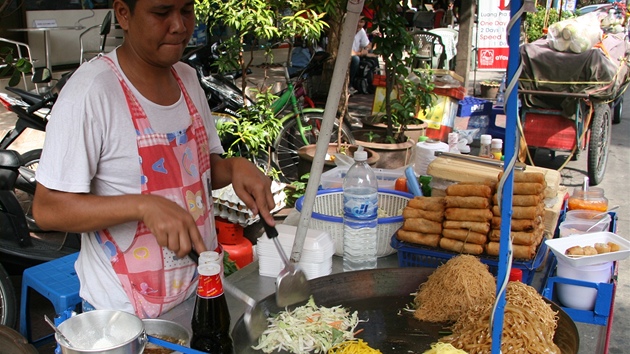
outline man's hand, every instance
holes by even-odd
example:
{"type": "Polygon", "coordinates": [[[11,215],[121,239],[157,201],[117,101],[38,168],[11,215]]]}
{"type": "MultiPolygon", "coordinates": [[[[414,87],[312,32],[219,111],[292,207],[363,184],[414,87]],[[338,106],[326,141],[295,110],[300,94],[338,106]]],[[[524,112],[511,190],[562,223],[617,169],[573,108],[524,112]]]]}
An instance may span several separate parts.
{"type": "Polygon", "coordinates": [[[271,191],[271,179],[267,176],[251,162],[245,159],[238,159],[235,163],[232,184],[233,188],[237,195],[253,213],[254,215],[259,214],[270,225],[275,225],[275,221],[270,211],[276,206],[271,191]]]}
{"type": "Polygon", "coordinates": [[[167,248],[176,253],[178,257],[183,258],[189,253],[194,245],[195,250],[199,253],[206,251],[206,248],[198,228],[190,212],[186,210],[174,202],[160,196],[145,195],[146,199],[144,199],[140,206],[141,219],[152,233],[155,237],[159,245],[167,248]]]}

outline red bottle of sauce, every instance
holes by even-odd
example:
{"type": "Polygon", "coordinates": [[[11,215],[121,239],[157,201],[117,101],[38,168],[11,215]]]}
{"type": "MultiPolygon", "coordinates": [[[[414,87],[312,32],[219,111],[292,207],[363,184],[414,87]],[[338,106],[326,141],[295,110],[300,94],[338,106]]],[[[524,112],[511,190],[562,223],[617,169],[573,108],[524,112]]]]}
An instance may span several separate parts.
{"type": "Polygon", "coordinates": [[[233,354],[234,352],[232,339],[229,332],[230,326],[230,315],[220,276],[220,266],[216,264],[203,264],[198,267],[199,277],[199,282],[193,315],[191,323],[191,327],[193,334],[190,345],[191,348],[214,354],[233,354]]]}

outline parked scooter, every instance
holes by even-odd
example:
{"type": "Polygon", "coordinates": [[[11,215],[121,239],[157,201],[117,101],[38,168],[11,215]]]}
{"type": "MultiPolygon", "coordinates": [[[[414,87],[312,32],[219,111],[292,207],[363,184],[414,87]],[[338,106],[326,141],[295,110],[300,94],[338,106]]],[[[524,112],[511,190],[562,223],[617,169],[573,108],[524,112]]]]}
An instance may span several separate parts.
{"type": "MultiPolygon", "coordinates": [[[[34,171],[23,167],[22,155],[13,150],[0,150],[0,258],[4,267],[12,267],[23,269],[79,251],[80,245],[80,235],[71,233],[59,232],[47,232],[35,233],[30,231],[21,203],[15,193],[14,189],[27,190],[34,194],[35,188],[34,171]]],[[[14,315],[9,312],[11,308],[16,308],[15,304],[9,304],[10,300],[15,298],[15,294],[10,294],[12,287],[3,281],[0,285],[0,319],[4,325],[13,327],[15,323],[14,315]]]]}

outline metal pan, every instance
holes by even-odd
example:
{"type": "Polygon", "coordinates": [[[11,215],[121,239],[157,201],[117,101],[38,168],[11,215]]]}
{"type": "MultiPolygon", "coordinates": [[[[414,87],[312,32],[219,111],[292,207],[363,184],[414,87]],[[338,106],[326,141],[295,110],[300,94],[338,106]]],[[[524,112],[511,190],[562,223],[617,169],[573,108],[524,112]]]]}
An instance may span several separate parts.
{"type": "MultiPolygon", "coordinates": [[[[444,335],[439,332],[445,329],[446,323],[433,324],[416,320],[411,313],[402,310],[413,301],[412,293],[434,272],[434,268],[417,267],[419,268],[392,268],[340,273],[310,280],[309,284],[315,301],[318,305],[331,306],[341,305],[350,309],[358,311],[359,318],[368,321],[360,324],[358,328],[365,330],[357,336],[367,342],[371,347],[379,349],[384,353],[422,353],[430,348],[430,344],[436,341],[444,335]]],[[[559,321],[554,340],[564,354],[577,354],[579,346],[579,336],[574,322],[560,307],[550,302],[553,309],[558,312],[559,321]]],[[[235,353],[262,353],[251,349],[253,341],[235,340],[235,353]]],[[[232,334],[233,338],[248,338],[242,316],[235,324],[232,334]]],[[[273,313],[282,310],[276,306],[274,294],[260,301],[273,313]]]]}

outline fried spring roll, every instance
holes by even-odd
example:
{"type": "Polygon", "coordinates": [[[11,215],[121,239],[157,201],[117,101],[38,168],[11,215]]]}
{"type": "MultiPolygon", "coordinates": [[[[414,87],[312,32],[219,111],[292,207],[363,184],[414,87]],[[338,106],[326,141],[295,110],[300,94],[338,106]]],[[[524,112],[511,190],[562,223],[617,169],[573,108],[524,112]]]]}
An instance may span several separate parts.
{"type": "MultiPolygon", "coordinates": [[[[546,184],[545,177],[543,173],[539,172],[532,172],[514,171],[513,180],[516,183],[522,182],[546,184]]],[[[498,175],[499,181],[503,175],[504,171],[500,171],[498,175]]]]}
{"type": "Polygon", "coordinates": [[[397,238],[402,241],[417,244],[434,247],[438,247],[441,236],[440,234],[428,234],[411,231],[403,230],[401,229],[397,231],[397,238]]]}
{"type": "MultiPolygon", "coordinates": [[[[543,198],[541,195],[512,195],[512,206],[537,206],[542,202],[543,198]]],[[[493,197],[493,204],[498,205],[497,195],[495,194],[493,197]]]]}
{"type": "MultiPolygon", "coordinates": [[[[535,230],[542,221],[542,217],[537,217],[534,219],[511,219],[511,231],[531,231],[535,230]]],[[[494,216],[491,223],[492,229],[500,229],[501,225],[501,217],[494,216]]]]}
{"type": "Polygon", "coordinates": [[[447,208],[445,211],[445,216],[446,220],[470,221],[474,221],[485,222],[491,220],[493,216],[492,212],[488,209],[480,209],[458,208],[447,208]]]}
{"type": "MultiPolygon", "coordinates": [[[[518,245],[538,245],[542,241],[543,233],[542,229],[539,231],[537,230],[532,232],[512,231],[511,234],[513,244],[518,245]]],[[[501,230],[492,230],[489,237],[490,241],[496,242],[500,242],[501,230]]]]}
{"type": "Polygon", "coordinates": [[[492,194],[492,189],[490,186],[482,184],[458,184],[460,183],[451,185],[446,188],[446,192],[447,196],[462,196],[466,197],[475,196],[487,198],[491,198],[492,194]]]}
{"type": "MultiPolygon", "coordinates": [[[[530,207],[516,206],[512,207],[512,219],[533,219],[543,214],[544,210],[541,205],[536,206],[528,206],[530,207]]],[[[494,216],[500,216],[501,212],[499,206],[495,204],[492,209],[494,216]]]]}
{"type": "Polygon", "coordinates": [[[443,197],[415,197],[409,201],[407,206],[410,207],[427,211],[443,211],[445,207],[444,205],[444,201],[443,197]]]}
{"type": "Polygon", "coordinates": [[[421,218],[429,220],[438,222],[442,222],[444,218],[444,211],[430,211],[419,209],[413,208],[408,206],[403,209],[402,215],[404,219],[411,218],[421,218]]]}
{"type": "MultiPolygon", "coordinates": [[[[532,246],[522,245],[513,245],[513,254],[514,258],[521,259],[532,259],[536,254],[537,246],[531,245],[532,246]]],[[[499,256],[499,250],[500,244],[497,242],[489,242],[486,246],[486,253],[493,256],[499,256]]]]}
{"type": "Polygon", "coordinates": [[[449,220],[445,220],[443,224],[443,229],[461,229],[468,230],[479,233],[486,234],[490,231],[490,223],[488,222],[463,221],[449,220]]]}
{"type": "Polygon", "coordinates": [[[446,229],[446,228],[442,230],[442,236],[448,238],[458,240],[467,243],[471,243],[481,245],[485,244],[487,242],[487,238],[486,234],[483,234],[467,230],[457,229],[446,229]]]}
{"type": "Polygon", "coordinates": [[[441,234],[442,230],[442,223],[420,218],[411,218],[407,219],[404,219],[402,229],[408,231],[413,231],[428,234],[441,234]]]}
{"type": "Polygon", "coordinates": [[[540,183],[522,182],[514,183],[513,190],[513,195],[539,195],[545,190],[545,185],[540,183]]]}
{"type": "Polygon", "coordinates": [[[483,253],[483,246],[475,244],[469,243],[465,243],[461,241],[442,237],[440,240],[440,247],[444,249],[460,253],[478,255],[483,253]]]}
{"type": "Polygon", "coordinates": [[[446,208],[467,208],[482,209],[486,209],[490,207],[490,201],[488,198],[473,196],[447,196],[443,199],[445,200],[446,208]]]}

